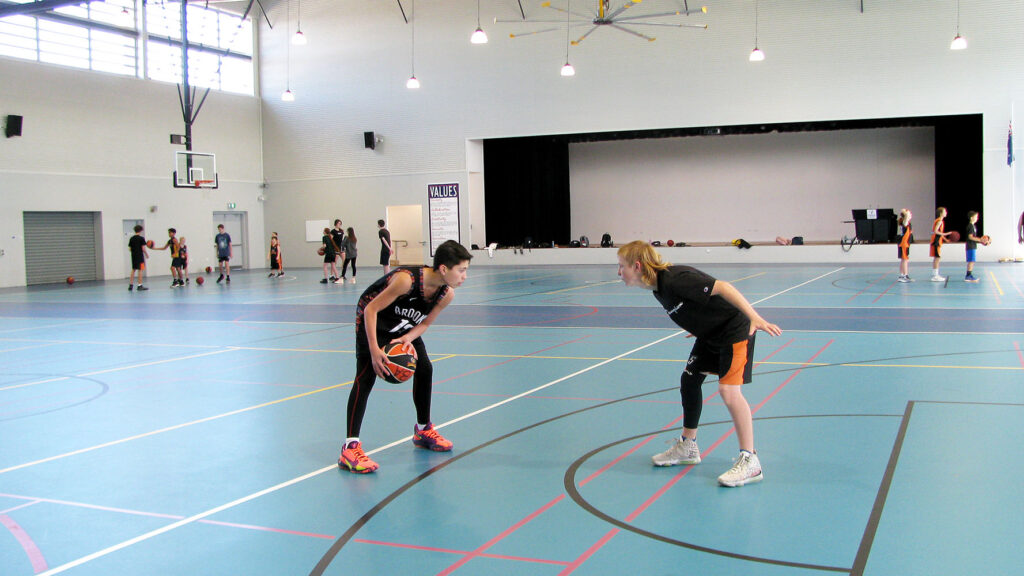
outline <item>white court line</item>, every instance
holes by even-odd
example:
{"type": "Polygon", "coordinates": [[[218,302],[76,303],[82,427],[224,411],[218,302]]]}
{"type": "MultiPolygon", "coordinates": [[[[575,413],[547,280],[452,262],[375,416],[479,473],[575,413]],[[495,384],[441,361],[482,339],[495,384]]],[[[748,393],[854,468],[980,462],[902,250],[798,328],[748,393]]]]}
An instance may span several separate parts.
{"type": "Polygon", "coordinates": [[[237,346],[225,349],[179,357],[154,361],[132,365],[113,368],[69,376],[65,376],[4,387],[0,387],[0,391],[8,390],[42,384],[66,380],[73,378],[89,377],[107,373],[133,369],[190,359],[219,354],[238,350],[237,346]]]}
{"type": "MultiPolygon", "coordinates": [[[[240,498],[233,501],[197,514],[77,559],[39,574],[39,576],[48,576],[61,573],[70,569],[189,524],[301,482],[337,468],[336,463],[240,498]]],[[[684,331],[676,331],[671,334],[573,373],[444,423],[435,427],[441,428],[483,413],[528,395],[544,389],[617,360],[685,333],[684,331]]],[[[804,285],[844,269],[840,268],[757,301],[756,304],[804,285]]],[[[405,443],[411,439],[410,435],[368,452],[369,456],[405,443]]]]}
{"type": "MultiPolygon", "coordinates": [[[[37,330],[44,330],[56,328],[60,328],[73,325],[101,322],[106,320],[93,318],[83,320],[64,322],[54,324],[40,325],[18,328],[0,330],[0,334],[5,334],[15,332],[37,330]]],[[[38,321],[39,317],[22,317],[0,317],[0,319],[10,319],[14,318],[23,319],[28,319],[38,321]]]]}

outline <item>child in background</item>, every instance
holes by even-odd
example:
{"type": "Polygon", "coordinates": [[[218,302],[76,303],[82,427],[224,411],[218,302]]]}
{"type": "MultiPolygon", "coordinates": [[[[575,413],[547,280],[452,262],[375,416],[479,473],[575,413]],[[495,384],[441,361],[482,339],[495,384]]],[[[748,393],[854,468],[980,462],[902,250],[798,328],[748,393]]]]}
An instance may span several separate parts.
{"type": "Polygon", "coordinates": [[[143,273],[145,269],[145,259],[149,257],[146,248],[146,240],[142,234],[143,230],[143,226],[139,225],[135,225],[133,229],[135,234],[130,238],[128,245],[130,252],[132,263],[132,270],[130,276],[129,291],[133,291],[133,284],[137,283],[139,291],[149,290],[143,284],[143,273]]]}
{"type": "Polygon", "coordinates": [[[172,283],[170,288],[175,288],[180,286],[184,286],[184,282],[181,276],[181,268],[183,264],[180,257],[180,242],[176,235],[176,228],[168,228],[168,241],[161,247],[153,249],[160,250],[165,250],[170,249],[171,255],[171,262],[170,269],[172,276],[172,283]]]}
{"type": "Polygon", "coordinates": [[[189,263],[188,252],[186,244],[186,239],[183,235],[179,241],[179,257],[182,263],[182,265],[179,271],[179,278],[183,278],[186,285],[190,283],[190,279],[188,275],[188,267],[189,263]]]}
{"type": "Polygon", "coordinates": [[[965,231],[966,240],[965,244],[966,270],[965,282],[974,283],[980,282],[977,278],[973,276],[973,269],[976,258],[977,246],[979,243],[986,244],[985,240],[981,237],[977,235],[977,229],[976,224],[979,218],[979,213],[976,211],[968,211],[968,222],[965,231]]]}
{"type": "Polygon", "coordinates": [[[351,262],[352,272],[351,284],[356,284],[356,278],[357,239],[352,227],[348,227],[342,248],[344,253],[344,259],[341,272],[341,278],[343,284],[346,277],[346,270],[351,262]]]}
{"type": "Polygon", "coordinates": [[[270,245],[268,257],[270,261],[271,272],[268,274],[268,278],[276,276],[277,277],[283,277],[283,259],[278,236],[276,232],[273,232],[270,241],[270,245]]]}
{"type": "Polygon", "coordinates": [[[909,256],[910,246],[913,242],[912,226],[911,224],[912,212],[908,209],[902,209],[897,220],[899,244],[898,250],[899,266],[899,275],[896,281],[904,283],[913,282],[913,279],[909,277],[909,256]]]}
{"type": "Polygon", "coordinates": [[[938,207],[936,210],[936,217],[933,224],[929,254],[933,258],[931,282],[943,282],[947,279],[939,275],[939,269],[941,257],[941,248],[946,236],[950,233],[944,232],[944,219],[947,214],[945,207],[938,207]]]}

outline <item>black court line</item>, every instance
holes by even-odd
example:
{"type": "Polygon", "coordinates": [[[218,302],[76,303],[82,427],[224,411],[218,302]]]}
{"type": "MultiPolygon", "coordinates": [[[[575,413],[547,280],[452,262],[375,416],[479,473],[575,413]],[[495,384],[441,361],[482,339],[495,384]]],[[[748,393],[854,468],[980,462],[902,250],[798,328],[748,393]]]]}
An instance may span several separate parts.
{"type": "Polygon", "coordinates": [[[877,531],[888,494],[895,474],[895,470],[898,463],[914,406],[918,403],[929,404],[984,405],[1007,406],[1024,406],[1024,404],[1010,403],[978,402],[934,401],[908,401],[892,452],[877,495],[859,548],[852,568],[850,572],[851,576],[863,576],[874,539],[877,531]]]}
{"type": "MultiPolygon", "coordinates": [[[[3,412],[0,412],[0,422],[8,421],[41,415],[67,409],[89,403],[109,393],[109,385],[103,381],[94,378],[65,374],[44,374],[22,373],[0,373],[0,376],[28,376],[48,378],[55,378],[54,383],[63,379],[69,381],[85,381],[96,385],[100,389],[91,396],[70,403],[49,408],[32,411],[13,416],[3,416],[3,412]]],[[[12,384],[0,385],[0,388],[9,387],[24,387],[26,383],[12,384]]]]}
{"type": "MultiPolygon", "coordinates": [[[[563,484],[571,499],[584,510],[603,521],[635,534],[669,544],[715,555],[746,561],[797,568],[837,572],[849,572],[851,568],[819,565],[754,556],[712,548],[683,541],[643,529],[605,513],[593,505],[580,494],[575,480],[578,469],[593,456],[612,447],[646,437],[664,434],[666,430],[660,430],[653,432],[648,432],[621,439],[593,449],[572,463],[565,473],[563,484]]],[[[809,414],[807,415],[777,416],[754,418],[754,421],[813,418],[858,418],[863,417],[880,418],[894,418],[900,416],[895,414],[809,414]]],[[[732,424],[731,419],[701,424],[702,428],[718,424],[732,424]]]]}

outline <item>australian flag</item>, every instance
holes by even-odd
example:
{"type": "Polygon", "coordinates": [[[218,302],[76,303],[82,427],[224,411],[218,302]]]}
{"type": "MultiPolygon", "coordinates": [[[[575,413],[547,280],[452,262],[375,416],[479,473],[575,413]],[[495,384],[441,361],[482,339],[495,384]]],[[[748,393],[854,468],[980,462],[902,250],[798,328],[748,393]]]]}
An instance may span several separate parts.
{"type": "Polygon", "coordinates": [[[1011,167],[1015,159],[1014,155],[1013,148],[1012,121],[1009,126],[1008,134],[1007,147],[1007,165],[1011,167]]]}

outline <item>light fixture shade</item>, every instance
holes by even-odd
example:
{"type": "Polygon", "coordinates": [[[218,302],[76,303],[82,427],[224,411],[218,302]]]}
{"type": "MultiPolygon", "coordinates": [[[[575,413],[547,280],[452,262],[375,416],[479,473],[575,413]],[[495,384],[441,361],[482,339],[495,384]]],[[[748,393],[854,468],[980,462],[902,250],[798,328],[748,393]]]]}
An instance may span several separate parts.
{"type": "Polygon", "coordinates": [[[420,83],[418,79],[413,75],[407,80],[406,87],[409,89],[416,89],[420,88],[420,83]]]}
{"type": "Polygon", "coordinates": [[[281,97],[282,101],[291,102],[295,100],[295,96],[293,92],[288,87],[281,97]]]}
{"type": "Polygon", "coordinates": [[[764,52],[757,47],[755,47],[752,51],[749,56],[749,61],[754,62],[759,62],[764,60],[765,56],[764,52]]]}
{"type": "Polygon", "coordinates": [[[573,66],[567,61],[561,69],[561,76],[567,77],[575,75],[575,70],[573,66]]]}
{"type": "Polygon", "coordinates": [[[291,43],[294,45],[305,45],[309,42],[307,38],[300,29],[292,36],[291,43]]]}
{"type": "Polygon", "coordinates": [[[485,44],[488,42],[488,38],[486,34],[479,26],[472,34],[470,40],[472,44],[485,44]]]}
{"type": "Polygon", "coordinates": [[[967,40],[963,37],[957,34],[950,44],[950,50],[962,50],[967,48],[967,40]]]}

